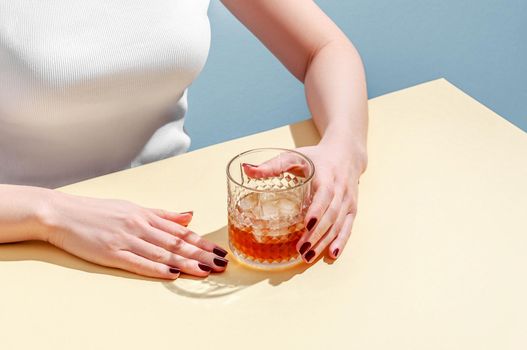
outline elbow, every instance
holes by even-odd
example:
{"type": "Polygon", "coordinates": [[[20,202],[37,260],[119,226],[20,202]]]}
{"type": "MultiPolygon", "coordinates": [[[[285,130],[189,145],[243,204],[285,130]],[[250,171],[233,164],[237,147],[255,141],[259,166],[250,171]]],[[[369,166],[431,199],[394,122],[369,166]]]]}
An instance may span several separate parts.
{"type": "Polygon", "coordinates": [[[304,68],[301,72],[297,77],[304,84],[307,75],[314,62],[315,62],[321,57],[335,55],[354,58],[353,62],[354,61],[359,62],[360,65],[362,65],[362,61],[360,57],[359,53],[351,41],[346,37],[342,38],[333,39],[323,42],[316,46],[312,49],[307,57],[306,62],[304,68]]]}

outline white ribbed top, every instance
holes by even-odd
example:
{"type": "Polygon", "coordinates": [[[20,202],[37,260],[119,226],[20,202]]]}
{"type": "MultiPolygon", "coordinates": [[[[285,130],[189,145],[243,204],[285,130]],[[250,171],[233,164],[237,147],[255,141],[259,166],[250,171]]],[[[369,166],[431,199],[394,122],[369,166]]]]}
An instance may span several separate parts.
{"type": "Polygon", "coordinates": [[[23,184],[47,187],[55,187],[179,154],[188,150],[190,141],[183,129],[184,116],[187,108],[186,89],[203,68],[210,46],[210,29],[207,14],[209,0],[45,0],[0,0],[0,183],[23,184]]]}

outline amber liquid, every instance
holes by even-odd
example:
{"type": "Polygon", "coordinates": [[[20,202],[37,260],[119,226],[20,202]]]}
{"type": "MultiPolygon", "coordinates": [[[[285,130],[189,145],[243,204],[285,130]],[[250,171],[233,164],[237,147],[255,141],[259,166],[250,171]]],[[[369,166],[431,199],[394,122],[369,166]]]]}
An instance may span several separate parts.
{"type": "Polygon", "coordinates": [[[230,242],[234,249],[246,256],[247,259],[265,263],[277,263],[286,262],[299,257],[299,254],[296,248],[297,243],[305,231],[305,228],[297,229],[301,225],[297,224],[289,226],[284,234],[277,235],[271,234],[255,236],[251,227],[246,227],[240,228],[234,223],[232,219],[229,219],[228,229],[230,242]]]}

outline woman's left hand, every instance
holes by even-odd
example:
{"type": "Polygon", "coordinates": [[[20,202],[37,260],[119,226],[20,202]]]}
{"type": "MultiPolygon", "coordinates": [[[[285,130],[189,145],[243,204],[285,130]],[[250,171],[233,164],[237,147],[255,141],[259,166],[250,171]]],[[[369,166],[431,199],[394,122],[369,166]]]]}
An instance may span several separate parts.
{"type": "Polygon", "coordinates": [[[359,178],[365,168],[366,160],[362,157],[354,157],[350,149],[333,145],[320,144],[316,146],[298,148],[297,151],[305,155],[313,161],[316,170],[313,180],[314,195],[310,206],[306,214],[305,223],[307,231],[298,242],[297,249],[307,263],[311,263],[328,247],[328,257],[335,259],[341,254],[350,236],[354,220],[357,212],[358,186],[359,178]]]}

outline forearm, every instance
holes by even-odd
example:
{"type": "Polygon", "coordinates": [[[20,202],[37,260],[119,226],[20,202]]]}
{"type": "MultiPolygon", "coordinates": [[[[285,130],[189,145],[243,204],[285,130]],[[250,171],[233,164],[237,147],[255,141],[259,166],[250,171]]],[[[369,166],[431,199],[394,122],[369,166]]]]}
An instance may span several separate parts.
{"type": "Polygon", "coordinates": [[[367,162],[366,147],[368,120],[367,93],[364,69],[359,54],[349,41],[342,40],[331,42],[320,49],[314,54],[306,70],[304,82],[307,101],[314,121],[322,137],[321,144],[332,147],[336,150],[345,150],[353,159],[358,171],[364,172],[367,162]]]}
{"type": "Polygon", "coordinates": [[[0,184],[0,243],[15,242],[29,240],[44,240],[47,233],[45,214],[49,203],[53,196],[53,191],[47,189],[35,187],[10,185],[4,185],[0,184]]]}

